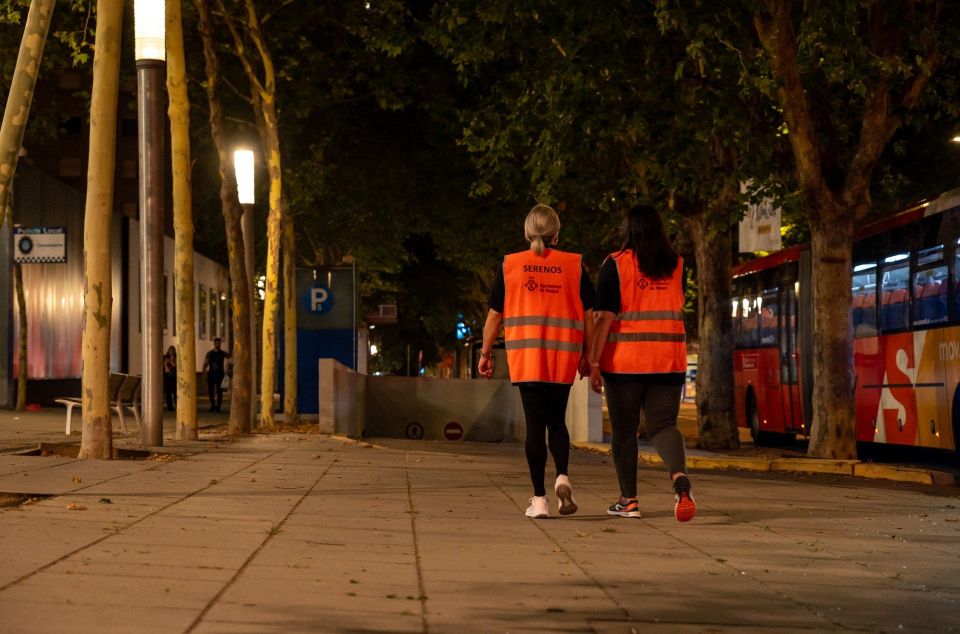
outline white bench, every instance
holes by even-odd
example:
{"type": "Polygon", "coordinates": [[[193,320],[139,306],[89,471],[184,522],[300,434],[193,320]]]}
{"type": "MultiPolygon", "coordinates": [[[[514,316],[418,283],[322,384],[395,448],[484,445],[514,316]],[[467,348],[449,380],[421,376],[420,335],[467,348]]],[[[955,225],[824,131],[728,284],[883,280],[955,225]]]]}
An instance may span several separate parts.
{"type": "Polygon", "coordinates": [[[141,382],[141,377],[136,375],[123,375],[123,381],[117,392],[116,397],[111,403],[111,407],[118,415],[121,427],[124,433],[128,433],[124,415],[124,408],[132,408],[139,428],[140,422],[139,412],[135,409],[135,398],[139,394],[141,382]]]}
{"type": "MultiPolygon", "coordinates": [[[[54,400],[55,402],[66,406],[66,412],[65,435],[71,435],[72,412],[73,408],[82,404],[82,399],[78,397],[62,397],[54,400]]],[[[126,375],[114,373],[110,373],[108,380],[108,393],[110,397],[111,408],[117,399],[119,391],[124,382],[126,375]]]]}

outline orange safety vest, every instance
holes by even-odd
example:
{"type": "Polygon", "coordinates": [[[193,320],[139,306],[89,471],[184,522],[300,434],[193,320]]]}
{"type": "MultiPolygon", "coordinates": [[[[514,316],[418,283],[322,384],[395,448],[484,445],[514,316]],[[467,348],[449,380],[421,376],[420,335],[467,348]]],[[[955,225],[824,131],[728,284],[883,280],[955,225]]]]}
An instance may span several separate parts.
{"type": "Polygon", "coordinates": [[[659,280],[652,280],[641,273],[632,249],[609,255],[616,264],[620,280],[621,312],[614,317],[601,357],[600,367],[603,372],[623,374],[672,373],[686,371],[685,331],[682,312],[685,301],[682,282],[683,268],[682,258],[678,258],[678,263],[671,277],[659,280]]]}
{"type": "Polygon", "coordinates": [[[573,383],[583,347],[584,333],[584,309],[580,295],[581,273],[581,256],[553,249],[546,249],[543,256],[538,256],[531,250],[508,255],[504,258],[503,269],[505,289],[504,317],[505,344],[511,382],[530,382],[573,383]]]}

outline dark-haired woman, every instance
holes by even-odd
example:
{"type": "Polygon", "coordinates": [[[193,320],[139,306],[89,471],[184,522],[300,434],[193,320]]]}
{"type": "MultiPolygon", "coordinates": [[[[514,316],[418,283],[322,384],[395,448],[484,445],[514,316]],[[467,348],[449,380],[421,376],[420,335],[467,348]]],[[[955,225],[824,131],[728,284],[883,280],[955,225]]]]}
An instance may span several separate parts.
{"type": "Polygon", "coordinates": [[[167,411],[176,411],[177,395],[177,390],[176,386],[177,378],[177,355],[175,346],[170,345],[167,351],[163,358],[163,389],[165,402],[167,411]]]}
{"type": "Polygon", "coordinates": [[[555,249],[561,224],[556,213],[550,206],[538,204],[526,215],[524,234],[530,249],[507,255],[498,271],[490,293],[488,317],[484,326],[478,373],[487,378],[493,375],[492,349],[503,324],[510,380],[519,387],[526,425],[525,452],[534,493],[524,514],[528,517],[542,519],[550,517],[544,481],[548,447],[553,457],[557,475],[554,487],[559,502],[558,511],[561,515],[574,514],[577,508],[568,474],[569,438],[565,417],[570,388],[579,369],[582,378],[589,374],[585,348],[591,333],[594,289],[583,267],[581,255],[555,249]]]}
{"type": "Polygon", "coordinates": [[[637,496],[637,468],[638,450],[636,436],[642,410],[650,438],[667,468],[673,483],[676,520],[684,522],[694,518],[696,508],[686,470],[684,438],[676,425],[686,370],[685,330],[683,321],[684,291],[683,262],[671,246],[656,208],[644,205],[628,210],[622,226],[622,248],[605,259],[599,276],[596,305],[597,320],[591,347],[591,386],[598,394],[605,388],[612,433],[612,451],[620,488],[620,497],[608,510],[609,514],[624,517],[641,517],[637,496]]]}

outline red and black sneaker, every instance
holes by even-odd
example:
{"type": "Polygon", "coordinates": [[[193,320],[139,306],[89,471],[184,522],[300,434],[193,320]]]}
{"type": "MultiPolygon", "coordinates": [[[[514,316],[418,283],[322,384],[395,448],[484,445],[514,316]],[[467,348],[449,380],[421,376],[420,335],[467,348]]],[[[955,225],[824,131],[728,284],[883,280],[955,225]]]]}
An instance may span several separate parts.
{"type": "Polygon", "coordinates": [[[691,493],[691,484],[689,479],[684,473],[674,478],[673,483],[676,501],[675,506],[675,516],[678,522],[687,522],[694,518],[696,511],[696,505],[691,493]]]}
{"type": "Polygon", "coordinates": [[[608,514],[622,517],[633,518],[638,518],[642,517],[638,505],[637,499],[635,498],[626,499],[621,497],[618,501],[609,507],[607,511],[608,514]]]}

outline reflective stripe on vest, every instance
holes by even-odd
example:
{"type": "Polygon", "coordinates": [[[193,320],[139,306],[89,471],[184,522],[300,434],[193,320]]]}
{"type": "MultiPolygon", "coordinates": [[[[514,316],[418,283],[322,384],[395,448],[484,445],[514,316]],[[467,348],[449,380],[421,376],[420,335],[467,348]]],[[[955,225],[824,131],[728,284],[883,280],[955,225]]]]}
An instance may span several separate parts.
{"type": "Polygon", "coordinates": [[[636,259],[630,250],[610,255],[616,263],[620,282],[621,312],[614,317],[600,361],[601,368],[605,372],[631,374],[686,372],[686,350],[682,308],[684,304],[682,281],[683,267],[680,258],[672,276],[662,280],[651,280],[639,272],[636,259]]]}
{"type": "Polygon", "coordinates": [[[580,296],[581,256],[548,248],[542,257],[528,250],[506,256],[503,265],[505,292],[503,325],[510,377],[513,382],[540,382],[573,383],[583,346],[584,312],[580,296]]]}

